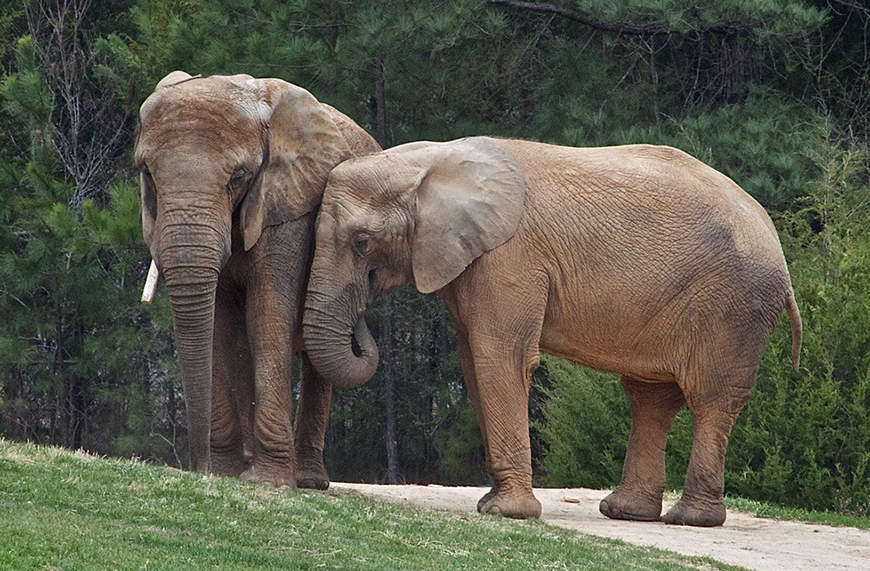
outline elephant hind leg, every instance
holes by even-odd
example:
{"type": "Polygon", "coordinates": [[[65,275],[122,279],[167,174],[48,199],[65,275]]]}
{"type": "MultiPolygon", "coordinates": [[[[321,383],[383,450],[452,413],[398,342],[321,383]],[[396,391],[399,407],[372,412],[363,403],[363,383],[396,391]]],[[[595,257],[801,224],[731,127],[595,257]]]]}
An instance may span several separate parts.
{"type": "Polygon", "coordinates": [[[750,370],[745,369],[733,371],[730,378],[719,378],[707,383],[706,391],[686,391],[687,403],[692,413],[694,422],[692,450],[686,475],[682,497],[662,518],[665,523],[709,527],[722,525],[727,517],[724,502],[724,476],[725,458],[730,432],[739,413],[748,400],[757,371],[756,366],[750,370]]]}
{"type": "Polygon", "coordinates": [[[648,521],[659,520],[662,508],[662,496],[666,485],[665,472],[665,449],[668,435],[674,418],[686,402],[681,389],[676,383],[658,383],[642,382],[623,375],[621,382],[629,401],[631,417],[631,427],[621,481],[617,488],[599,504],[599,509],[602,514],[613,519],[648,521]]]}

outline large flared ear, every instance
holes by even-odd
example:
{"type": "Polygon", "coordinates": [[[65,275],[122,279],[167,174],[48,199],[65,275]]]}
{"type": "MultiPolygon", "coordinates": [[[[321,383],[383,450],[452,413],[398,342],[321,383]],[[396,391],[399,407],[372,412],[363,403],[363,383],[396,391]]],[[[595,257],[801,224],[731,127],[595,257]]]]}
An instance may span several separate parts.
{"type": "Polygon", "coordinates": [[[454,279],[472,262],[484,253],[501,245],[513,236],[522,218],[525,206],[526,181],[520,165],[490,138],[476,137],[445,143],[411,143],[404,149],[396,146],[395,151],[423,167],[422,177],[416,191],[416,226],[412,246],[413,273],[417,289],[423,293],[430,293],[443,287],[454,279]]]}
{"type": "Polygon", "coordinates": [[[277,79],[250,80],[259,87],[262,95],[261,118],[266,126],[266,144],[268,148],[268,161],[242,203],[241,216],[245,249],[249,249],[255,244],[264,228],[296,219],[315,209],[320,203],[328,176],[333,167],[350,156],[349,147],[326,109],[306,90],[277,79]]]}

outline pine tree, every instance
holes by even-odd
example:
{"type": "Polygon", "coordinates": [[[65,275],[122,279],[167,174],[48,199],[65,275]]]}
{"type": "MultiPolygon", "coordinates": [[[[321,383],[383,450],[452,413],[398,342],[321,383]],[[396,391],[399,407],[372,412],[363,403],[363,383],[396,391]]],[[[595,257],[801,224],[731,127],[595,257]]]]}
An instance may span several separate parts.
{"type": "Polygon", "coordinates": [[[93,22],[88,2],[51,3],[44,1],[30,4],[27,21],[30,34],[18,39],[14,72],[4,76],[0,88],[5,130],[12,134],[10,147],[2,149],[4,247],[0,255],[0,289],[2,316],[0,327],[0,362],[4,371],[0,426],[4,435],[98,452],[159,457],[171,462],[173,453],[162,439],[161,420],[176,414],[154,389],[175,385],[162,362],[169,351],[168,334],[134,300],[148,261],[138,222],[138,188],[123,181],[129,178],[119,166],[132,139],[131,106],[117,80],[127,72],[119,57],[117,38],[93,38],[93,22]]]}

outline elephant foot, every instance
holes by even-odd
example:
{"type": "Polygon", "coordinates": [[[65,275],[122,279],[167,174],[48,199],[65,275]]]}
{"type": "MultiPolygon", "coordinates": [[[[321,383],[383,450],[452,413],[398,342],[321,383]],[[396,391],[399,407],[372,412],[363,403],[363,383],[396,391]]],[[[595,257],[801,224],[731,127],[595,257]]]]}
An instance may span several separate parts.
{"type": "Polygon", "coordinates": [[[329,488],[330,482],[329,477],[322,465],[316,466],[307,465],[303,463],[297,463],[296,474],[296,481],[297,487],[301,488],[321,490],[325,490],[329,488]]]}
{"type": "Polygon", "coordinates": [[[495,487],[478,502],[478,512],[487,514],[498,515],[518,519],[537,518],[541,516],[542,510],[540,502],[536,499],[531,490],[509,493],[495,487]]]}
{"type": "Polygon", "coordinates": [[[228,454],[211,452],[211,473],[221,476],[238,477],[246,470],[250,467],[250,463],[240,454],[230,453],[228,454]]]}
{"type": "Polygon", "coordinates": [[[498,495],[498,486],[493,486],[491,490],[484,494],[483,493],[483,497],[477,500],[477,511],[483,514],[483,506],[489,503],[489,501],[498,495]]]}
{"type": "Polygon", "coordinates": [[[661,518],[665,523],[675,525],[685,525],[703,527],[713,527],[722,525],[726,518],[726,509],[723,501],[713,502],[704,502],[688,499],[683,497],[661,518]]]}
{"type": "Polygon", "coordinates": [[[608,518],[624,520],[645,521],[655,521],[659,520],[662,508],[661,495],[657,499],[635,494],[618,488],[600,502],[599,511],[608,518]]]}
{"type": "Polygon", "coordinates": [[[296,483],[292,469],[284,468],[269,467],[256,464],[252,465],[239,476],[241,480],[257,483],[270,484],[281,489],[283,487],[296,488],[296,483]]]}

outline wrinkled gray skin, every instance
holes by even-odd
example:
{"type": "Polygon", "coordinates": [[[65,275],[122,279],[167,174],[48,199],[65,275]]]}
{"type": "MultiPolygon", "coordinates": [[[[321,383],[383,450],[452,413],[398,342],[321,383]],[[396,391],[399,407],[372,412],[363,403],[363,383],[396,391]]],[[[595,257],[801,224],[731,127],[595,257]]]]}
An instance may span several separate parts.
{"type": "Polygon", "coordinates": [[[422,293],[437,292],[446,304],[456,326],[462,370],[481,430],[493,487],[479,502],[478,511],[521,518],[538,516],[542,507],[533,494],[527,404],[531,376],[543,351],[595,369],[619,373],[630,404],[632,421],[622,479],[617,489],[600,504],[601,512],[611,518],[649,520],[660,518],[665,480],[665,450],[668,433],[676,413],[686,404],[694,416],[693,445],[681,500],[662,518],[667,523],[710,526],[724,523],[724,459],[732,424],[749,397],[768,338],[784,309],[792,326],[792,358],[797,368],[802,326],[776,230],[762,207],[727,177],[676,149],[643,145],[602,148],[570,148],[523,141],[478,137],[446,143],[413,143],[343,163],[331,172],[318,221],[315,251],[304,318],[304,333],[311,362],[328,380],[361,382],[366,370],[350,343],[361,313],[379,294],[412,281],[422,293]]]}
{"type": "Polygon", "coordinates": [[[349,157],[380,150],[375,141],[347,117],[318,101],[306,91],[278,79],[257,79],[244,75],[199,78],[177,71],[164,78],[142,106],[134,160],[141,173],[143,235],[168,288],[187,413],[191,469],[277,485],[327,488],[329,481],[321,458],[332,387],[315,375],[304,353],[299,403],[294,432],[291,363],[295,351],[300,352],[299,320],[310,264],[315,216],[330,169],[349,157]]]}

